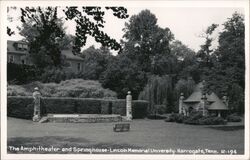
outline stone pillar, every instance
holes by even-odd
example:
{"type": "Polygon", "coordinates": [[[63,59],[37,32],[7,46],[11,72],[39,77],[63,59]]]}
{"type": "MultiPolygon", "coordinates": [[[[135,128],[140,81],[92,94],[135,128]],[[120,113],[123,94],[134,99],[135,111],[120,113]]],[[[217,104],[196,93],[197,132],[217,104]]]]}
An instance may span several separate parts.
{"type": "Polygon", "coordinates": [[[218,113],[218,117],[221,117],[221,111],[219,109],[218,113]]]}
{"type": "Polygon", "coordinates": [[[184,109],[183,107],[185,107],[183,105],[184,95],[182,92],[179,99],[179,114],[183,114],[184,112],[183,113],[184,109]]]}
{"type": "Polygon", "coordinates": [[[225,94],[222,98],[223,103],[228,107],[228,98],[225,94]]]}
{"type": "Polygon", "coordinates": [[[128,91],[128,95],[126,97],[126,114],[127,120],[132,120],[132,98],[131,93],[132,92],[128,91]]]}
{"type": "Polygon", "coordinates": [[[34,106],[33,121],[39,121],[41,117],[41,110],[40,105],[41,93],[39,91],[38,87],[35,87],[34,89],[35,91],[33,93],[34,106]]]}
{"type": "Polygon", "coordinates": [[[206,116],[206,103],[207,97],[206,99],[206,95],[205,92],[202,96],[201,101],[202,111],[202,115],[205,116],[206,116]]]}

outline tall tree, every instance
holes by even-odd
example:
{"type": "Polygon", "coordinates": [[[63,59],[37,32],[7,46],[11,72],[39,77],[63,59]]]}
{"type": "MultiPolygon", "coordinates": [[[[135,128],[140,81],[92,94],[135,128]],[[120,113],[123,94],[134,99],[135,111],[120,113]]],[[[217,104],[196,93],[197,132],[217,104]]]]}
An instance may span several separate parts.
{"type": "Polygon", "coordinates": [[[244,96],[245,80],[245,30],[244,19],[243,15],[237,14],[239,13],[234,13],[231,18],[228,19],[224,24],[224,30],[220,33],[219,38],[219,45],[217,50],[215,51],[214,56],[216,60],[213,63],[213,67],[209,73],[211,73],[207,77],[207,86],[208,90],[212,90],[216,92],[222,97],[226,93],[229,97],[229,107],[235,111],[242,112],[244,109],[244,96]],[[231,93],[236,93],[237,92],[238,97],[231,93]]]}
{"type": "Polygon", "coordinates": [[[80,74],[83,79],[90,79],[97,80],[99,79],[101,74],[106,70],[108,65],[112,62],[113,62],[115,58],[114,57],[111,53],[110,50],[105,47],[101,47],[100,49],[96,49],[94,46],[90,46],[90,47],[83,51],[80,55],[84,60],[81,73],[80,74]]]}
{"type": "Polygon", "coordinates": [[[201,49],[198,52],[198,57],[200,57],[202,61],[204,61],[206,66],[208,66],[210,61],[210,56],[213,51],[211,48],[213,39],[212,34],[214,31],[218,26],[218,24],[213,24],[207,28],[205,32],[200,36],[204,38],[205,38],[205,44],[203,45],[201,45],[201,49]]]}
{"type": "Polygon", "coordinates": [[[42,69],[49,66],[53,66],[60,67],[62,63],[61,62],[61,52],[58,44],[56,40],[57,38],[61,38],[65,35],[64,31],[62,27],[62,22],[57,16],[57,7],[49,7],[43,8],[39,7],[35,8],[30,8],[26,7],[25,9],[21,8],[22,15],[21,20],[23,23],[23,27],[19,33],[25,37],[29,44],[29,51],[32,59],[36,66],[42,69]]]}
{"type": "Polygon", "coordinates": [[[128,55],[129,59],[130,58],[137,62],[136,63],[142,67],[143,71],[148,72],[153,71],[151,70],[152,62],[156,60],[154,56],[159,55],[169,54],[170,52],[169,44],[172,39],[174,38],[172,33],[169,28],[164,28],[166,29],[160,28],[157,24],[157,19],[154,14],[153,14],[148,10],[142,10],[138,15],[134,15],[130,18],[129,23],[125,23],[125,28],[123,29],[125,33],[123,37],[124,39],[123,43],[124,47],[124,53],[128,55]]]}

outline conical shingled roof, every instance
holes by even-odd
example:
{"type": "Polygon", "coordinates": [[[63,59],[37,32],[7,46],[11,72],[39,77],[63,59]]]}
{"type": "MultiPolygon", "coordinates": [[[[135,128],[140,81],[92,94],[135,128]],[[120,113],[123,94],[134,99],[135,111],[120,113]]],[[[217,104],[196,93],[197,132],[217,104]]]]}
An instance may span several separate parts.
{"type": "MultiPolygon", "coordinates": [[[[213,91],[210,95],[208,94],[206,94],[207,100],[209,102],[213,102],[208,106],[208,110],[228,110],[228,108],[220,99],[213,91]]],[[[193,93],[185,100],[184,99],[184,103],[200,103],[202,96],[202,87],[203,87],[202,83],[198,83],[200,84],[197,84],[195,88],[193,93]]]]}
{"type": "Polygon", "coordinates": [[[209,105],[207,109],[210,110],[229,110],[227,106],[220,100],[214,102],[210,105],[209,105]]]}
{"type": "Polygon", "coordinates": [[[186,102],[200,102],[201,100],[202,95],[201,91],[197,91],[193,92],[186,100],[183,101],[186,102]]]}

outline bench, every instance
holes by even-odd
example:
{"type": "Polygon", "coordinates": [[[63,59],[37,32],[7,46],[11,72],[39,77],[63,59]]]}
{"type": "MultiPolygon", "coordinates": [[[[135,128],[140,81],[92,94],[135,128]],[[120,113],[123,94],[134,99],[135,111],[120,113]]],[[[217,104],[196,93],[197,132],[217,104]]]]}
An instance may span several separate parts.
{"type": "Polygon", "coordinates": [[[113,131],[116,132],[123,132],[131,130],[130,129],[130,124],[128,123],[117,123],[119,124],[115,124],[114,128],[113,126],[113,131]]]}

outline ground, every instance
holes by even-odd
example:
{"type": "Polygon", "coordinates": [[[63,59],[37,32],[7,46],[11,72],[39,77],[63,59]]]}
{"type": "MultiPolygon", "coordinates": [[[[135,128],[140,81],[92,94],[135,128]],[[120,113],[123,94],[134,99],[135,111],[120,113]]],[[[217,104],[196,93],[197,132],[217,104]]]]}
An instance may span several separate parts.
{"type": "MultiPolygon", "coordinates": [[[[238,154],[244,154],[244,129],[234,128],[227,130],[219,128],[215,129],[207,126],[202,126],[190,125],[166,122],[162,120],[133,120],[131,123],[131,130],[128,132],[113,132],[114,123],[37,123],[27,120],[12,118],[8,117],[7,122],[8,146],[20,147],[22,146],[29,147],[37,147],[41,146],[46,147],[61,147],[68,148],[72,147],[85,148],[103,148],[122,149],[126,148],[139,149],[164,149],[169,151],[170,149],[175,150],[179,149],[190,150],[206,149],[215,150],[220,154],[222,149],[227,151],[232,150],[238,154]]],[[[12,150],[8,147],[8,153],[30,153],[26,151],[18,151],[12,150]]],[[[40,151],[34,153],[54,153],[52,152],[40,151]]],[[[81,153],[89,153],[85,150],[77,150],[81,153]]],[[[64,151],[63,153],[73,153],[64,151]]],[[[77,149],[73,152],[76,153],[77,149]]]]}

